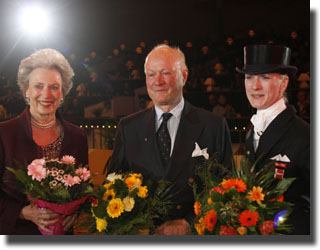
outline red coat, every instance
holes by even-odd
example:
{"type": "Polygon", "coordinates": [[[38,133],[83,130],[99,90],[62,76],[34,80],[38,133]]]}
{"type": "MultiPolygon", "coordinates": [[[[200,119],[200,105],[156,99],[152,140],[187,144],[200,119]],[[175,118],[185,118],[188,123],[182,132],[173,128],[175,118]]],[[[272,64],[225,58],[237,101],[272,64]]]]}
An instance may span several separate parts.
{"type": "MultiPolygon", "coordinates": [[[[35,224],[30,221],[18,219],[22,208],[28,204],[26,197],[16,186],[15,181],[15,176],[5,168],[8,166],[16,168],[17,166],[16,162],[23,164],[28,164],[37,158],[42,158],[42,151],[40,147],[36,145],[32,137],[32,133],[29,108],[28,106],[21,115],[13,119],[0,123],[0,234],[40,234],[35,224]]],[[[60,157],[64,155],[71,155],[75,157],[77,164],[88,164],[88,147],[86,134],[84,130],[62,119],[57,111],[57,118],[61,121],[64,132],[64,137],[60,154],[60,157]]]]}

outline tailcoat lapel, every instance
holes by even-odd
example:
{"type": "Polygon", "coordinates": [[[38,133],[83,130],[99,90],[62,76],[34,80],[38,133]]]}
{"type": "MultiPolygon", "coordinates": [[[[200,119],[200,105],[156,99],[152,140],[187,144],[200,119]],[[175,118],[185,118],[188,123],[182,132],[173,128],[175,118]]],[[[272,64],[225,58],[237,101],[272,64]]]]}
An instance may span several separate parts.
{"type": "MultiPolygon", "coordinates": [[[[285,110],[276,117],[270,124],[264,132],[260,138],[258,147],[256,153],[256,158],[260,156],[263,152],[264,155],[268,155],[269,152],[274,146],[276,144],[281,140],[283,134],[287,131],[289,123],[293,115],[292,110],[288,108],[285,110]]],[[[263,155],[262,158],[264,158],[263,155]]]]}
{"type": "Polygon", "coordinates": [[[246,154],[249,159],[251,163],[254,163],[256,159],[255,154],[253,143],[253,136],[254,130],[253,125],[248,132],[246,136],[245,146],[246,150],[246,154]]]}

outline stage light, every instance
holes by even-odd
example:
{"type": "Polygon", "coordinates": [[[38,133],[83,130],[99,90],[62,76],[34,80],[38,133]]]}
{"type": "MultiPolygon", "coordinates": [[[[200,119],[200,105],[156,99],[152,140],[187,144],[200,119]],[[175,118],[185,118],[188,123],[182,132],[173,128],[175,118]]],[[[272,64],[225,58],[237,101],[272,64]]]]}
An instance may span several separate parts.
{"type": "Polygon", "coordinates": [[[40,6],[36,5],[29,5],[31,6],[26,6],[21,10],[20,15],[20,24],[23,31],[31,35],[35,35],[42,34],[48,29],[50,23],[49,18],[49,16],[46,10],[40,6]]]}

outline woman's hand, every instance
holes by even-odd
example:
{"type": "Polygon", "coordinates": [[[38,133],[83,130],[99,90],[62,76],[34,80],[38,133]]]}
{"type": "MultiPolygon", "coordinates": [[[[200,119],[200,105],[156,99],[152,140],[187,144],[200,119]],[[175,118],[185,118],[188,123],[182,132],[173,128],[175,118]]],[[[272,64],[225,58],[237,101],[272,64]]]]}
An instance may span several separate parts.
{"type": "Polygon", "coordinates": [[[37,208],[32,204],[30,204],[22,209],[21,213],[21,217],[27,220],[30,220],[42,229],[47,232],[53,232],[45,227],[55,224],[58,220],[57,216],[59,216],[59,214],[55,213],[48,209],[43,209],[37,208]]]}

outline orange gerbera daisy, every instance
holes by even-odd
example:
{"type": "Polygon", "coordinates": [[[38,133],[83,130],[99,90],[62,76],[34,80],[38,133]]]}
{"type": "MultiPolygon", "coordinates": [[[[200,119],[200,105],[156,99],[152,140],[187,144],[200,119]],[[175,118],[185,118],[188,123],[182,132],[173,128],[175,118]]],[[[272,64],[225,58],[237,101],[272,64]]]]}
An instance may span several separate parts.
{"type": "Polygon", "coordinates": [[[222,187],[227,191],[233,187],[238,191],[236,192],[245,192],[247,188],[245,182],[243,180],[239,179],[229,179],[227,180],[223,179],[222,183],[222,187]]]}
{"type": "Polygon", "coordinates": [[[244,210],[239,216],[239,221],[241,224],[241,226],[247,226],[247,227],[251,226],[255,226],[258,221],[259,217],[258,211],[257,213],[256,211],[252,212],[251,210],[244,210]]]}
{"type": "Polygon", "coordinates": [[[213,229],[215,225],[217,220],[217,216],[215,211],[211,209],[211,210],[207,212],[204,218],[204,225],[207,230],[211,232],[213,229]]]}
{"type": "Polygon", "coordinates": [[[195,202],[194,205],[194,212],[196,216],[200,215],[201,213],[201,204],[199,202],[195,202]]]}
{"type": "Polygon", "coordinates": [[[256,201],[259,204],[261,204],[261,201],[263,201],[265,195],[261,192],[264,190],[260,187],[253,186],[253,189],[250,191],[249,192],[247,197],[245,198],[256,201]]]}

